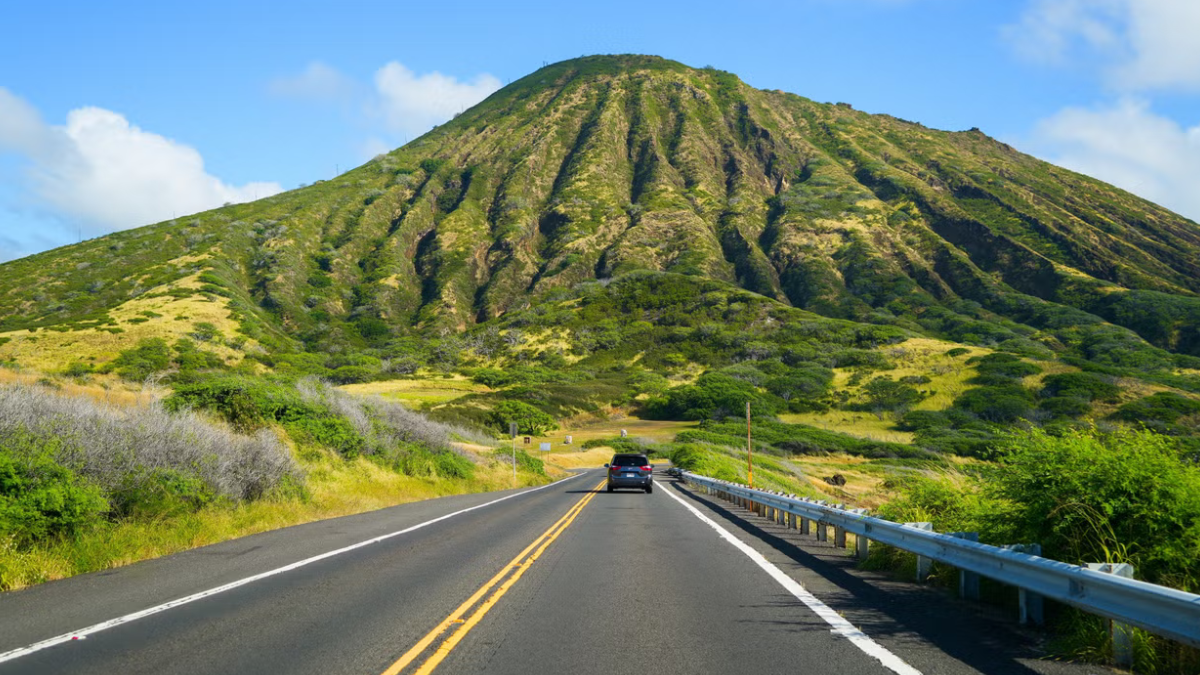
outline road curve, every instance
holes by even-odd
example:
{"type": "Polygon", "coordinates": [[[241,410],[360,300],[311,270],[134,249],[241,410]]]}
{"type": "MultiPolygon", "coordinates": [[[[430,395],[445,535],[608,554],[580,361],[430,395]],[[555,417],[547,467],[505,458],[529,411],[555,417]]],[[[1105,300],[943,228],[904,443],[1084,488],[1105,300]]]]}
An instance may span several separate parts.
{"type": "Polygon", "coordinates": [[[0,654],[186,598],[198,599],[0,663],[0,673],[385,673],[607,673],[646,669],[667,673],[1010,673],[1021,675],[1088,672],[1078,666],[1037,661],[1030,637],[983,610],[948,600],[938,592],[858,573],[844,554],[694,492],[660,475],[655,493],[597,491],[604,473],[594,470],[542,489],[444,498],[260,534],[136,565],[0,595],[0,654]]]}

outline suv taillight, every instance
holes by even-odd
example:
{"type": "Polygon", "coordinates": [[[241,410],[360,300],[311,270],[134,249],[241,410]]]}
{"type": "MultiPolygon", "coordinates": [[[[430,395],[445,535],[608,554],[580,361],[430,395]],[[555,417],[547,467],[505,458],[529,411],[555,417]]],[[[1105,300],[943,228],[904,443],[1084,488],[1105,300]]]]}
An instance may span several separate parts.
{"type": "Polygon", "coordinates": [[[653,467],[650,465],[646,465],[641,467],[641,471],[651,472],[653,467]]]}

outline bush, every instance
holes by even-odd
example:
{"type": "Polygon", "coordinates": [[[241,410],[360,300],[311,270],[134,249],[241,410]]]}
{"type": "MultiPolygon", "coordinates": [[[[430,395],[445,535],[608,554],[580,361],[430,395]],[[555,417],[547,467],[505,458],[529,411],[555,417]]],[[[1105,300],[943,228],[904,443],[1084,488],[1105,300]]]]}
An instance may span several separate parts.
{"type": "Polygon", "coordinates": [[[772,416],[777,410],[777,399],[758,390],[753,384],[720,372],[709,372],[701,376],[695,385],[685,385],[669,389],[665,396],[649,401],[645,409],[651,418],[692,420],[716,419],[743,414],[747,403],[751,404],[753,413],[757,416],[772,416]]]}
{"type": "Polygon", "coordinates": [[[72,377],[81,377],[89,374],[95,372],[94,366],[85,362],[79,361],[72,361],[66,368],[63,373],[65,376],[72,377]]]}
{"type": "Polygon", "coordinates": [[[481,368],[474,371],[471,376],[472,380],[477,383],[492,388],[497,388],[506,386],[513,383],[517,380],[511,373],[497,369],[487,368],[481,368]]]}
{"type": "Polygon", "coordinates": [[[86,526],[100,522],[109,506],[100,488],[86,482],[73,472],[44,455],[16,455],[0,441],[0,536],[10,536],[17,545],[25,545],[49,536],[73,533],[86,526]]]}
{"type": "MultiPolygon", "coordinates": [[[[225,363],[218,355],[198,349],[192,341],[182,337],[169,347],[165,340],[158,338],[140,340],[134,348],[120,352],[117,358],[105,366],[103,372],[115,371],[123,379],[134,381],[141,381],[153,375],[175,368],[185,377],[193,375],[198,371],[225,368],[225,363]]],[[[200,323],[197,328],[212,325],[200,323]]],[[[208,335],[203,330],[201,335],[208,335]]]]}
{"type": "Polygon", "coordinates": [[[1040,541],[1047,556],[1073,563],[1105,561],[1134,563],[1140,578],[1193,591],[1200,590],[1200,571],[1195,567],[1200,539],[1200,468],[1184,461],[1173,439],[1145,430],[1121,429],[1109,432],[1089,430],[1073,431],[1056,437],[1039,430],[1006,436],[999,453],[999,466],[983,485],[988,495],[1002,505],[989,521],[997,541],[1040,541]]]}
{"type": "Polygon", "coordinates": [[[1149,396],[1123,405],[1111,416],[1115,419],[1132,422],[1141,422],[1152,426],[1157,425],[1170,425],[1185,416],[1200,413],[1200,401],[1182,396],[1171,392],[1159,392],[1149,396]]]}
{"type": "Polygon", "coordinates": [[[1026,416],[1033,410],[1034,398],[1030,391],[1018,385],[978,387],[967,391],[955,399],[953,407],[970,412],[989,422],[1002,424],[1011,423],[1026,416]]]}
{"type": "Polygon", "coordinates": [[[880,410],[903,410],[924,399],[925,395],[910,385],[881,376],[874,378],[864,386],[863,391],[866,398],[866,405],[869,409],[880,410]]]}
{"type": "Polygon", "coordinates": [[[971,381],[977,384],[992,385],[1002,385],[1010,384],[1024,377],[1042,372],[1041,368],[1033,364],[1028,363],[1013,355],[1004,353],[993,353],[984,356],[968,359],[966,363],[975,365],[978,375],[971,381]]]}
{"type": "Polygon", "coordinates": [[[160,518],[194,512],[218,499],[210,486],[197,476],[184,473],[174,469],[140,470],[128,475],[122,485],[109,494],[114,515],[122,517],[160,518]]]}
{"type": "Polygon", "coordinates": [[[283,427],[295,440],[318,444],[335,450],[344,456],[350,458],[356,457],[366,449],[367,441],[347,419],[329,414],[317,414],[300,415],[282,422],[283,427]]]}
{"type": "Polygon", "coordinates": [[[1084,372],[1047,375],[1043,380],[1043,389],[1038,394],[1044,398],[1068,397],[1092,401],[1096,400],[1108,402],[1115,402],[1120,393],[1120,388],[1111,382],[1111,378],[1094,373],[1084,372]]]}
{"type": "Polygon", "coordinates": [[[139,341],[134,348],[120,352],[118,356],[110,365],[124,380],[141,381],[158,372],[166,370],[171,366],[171,349],[165,340],[158,338],[150,338],[139,341]]]}
{"type": "Polygon", "coordinates": [[[129,485],[132,477],[144,475],[148,471],[172,471],[201,480],[213,494],[236,499],[258,498],[283,482],[298,478],[298,471],[289,453],[273,434],[264,431],[251,436],[241,436],[188,412],[172,414],[157,406],[128,409],[113,409],[88,399],[59,396],[36,387],[0,387],[0,445],[20,459],[44,455],[112,495],[129,485]],[[53,445],[46,445],[45,439],[54,439],[53,445]]]}
{"type": "Polygon", "coordinates": [[[541,435],[559,427],[551,416],[531,405],[518,401],[502,401],[495,406],[491,414],[492,425],[507,434],[511,423],[516,422],[518,434],[541,435]]]}
{"type": "Polygon", "coordinates": [[[1090,411],[1091,405],[1086,399],[1067,396],[1057,396],[1042,400],[1039,405],[1039,409],[1043,410],[1056,418],[1076,418],[1081,417],[1090,411]]]}
{"type": "Polygon", "coordinates": [[[474,474],[475,466],[471,461],[449,450],[434,452],[421,448],[414,448],[397,456],[394,461],[394,467],[406,475],[421,478],[433,478],[437,477],[455,480],[464,480],[472,478],[474,474]]]}
{"type": "Polygon", "coordinates": [[[328,376],[329,380],[338,384],[350,384],[371,381],[379,372],[368,367],[348,365],[335,368],[328,376]]]}

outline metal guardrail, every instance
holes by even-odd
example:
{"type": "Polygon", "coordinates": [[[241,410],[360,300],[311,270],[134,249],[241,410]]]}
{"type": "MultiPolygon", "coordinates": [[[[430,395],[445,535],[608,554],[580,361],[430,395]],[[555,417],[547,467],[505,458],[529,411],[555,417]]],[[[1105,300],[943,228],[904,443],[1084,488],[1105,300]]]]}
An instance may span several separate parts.
{"type": "Polygon", "coordinates": [[[822,526],[834,526],[864,539],[888,545],[1043,596],[1090,613],[1138,628],[1200,648],[1200,595],[1092,570],[1086,568],[868,516],[860,510],[853,511],[806,499],[763,491],[683,471],[683,479],[707,489],[810,520],[822,526]]]}

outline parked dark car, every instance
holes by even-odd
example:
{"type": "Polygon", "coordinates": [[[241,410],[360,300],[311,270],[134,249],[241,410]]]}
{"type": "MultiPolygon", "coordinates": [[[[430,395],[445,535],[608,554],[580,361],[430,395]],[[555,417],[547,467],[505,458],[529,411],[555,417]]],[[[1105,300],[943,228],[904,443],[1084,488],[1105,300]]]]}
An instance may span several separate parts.
{"type": "Polygon", "coordinates": [[[666,474],[673,477],[681,477],[683,472],[679,467],[672,466],[666,470],[666,474]]]}
{"type": "Polygon", "coordinates": [[[607,493],[619,488],[632,488],[641,489],[648,493],[653,492],[653,467],[649,462],[646,455],[638,454],[615,454],[610,462],[604,466],[608,469],[607,476],[607,493]]]}

